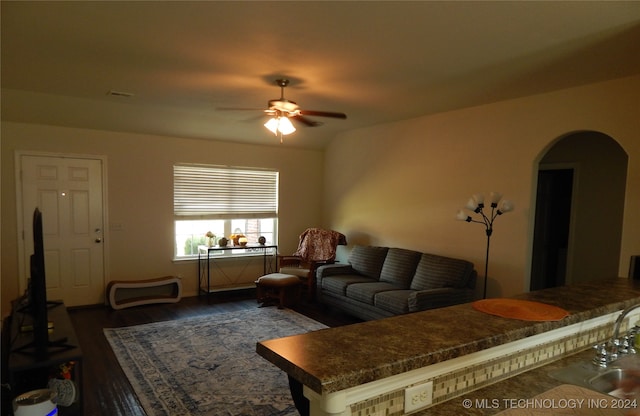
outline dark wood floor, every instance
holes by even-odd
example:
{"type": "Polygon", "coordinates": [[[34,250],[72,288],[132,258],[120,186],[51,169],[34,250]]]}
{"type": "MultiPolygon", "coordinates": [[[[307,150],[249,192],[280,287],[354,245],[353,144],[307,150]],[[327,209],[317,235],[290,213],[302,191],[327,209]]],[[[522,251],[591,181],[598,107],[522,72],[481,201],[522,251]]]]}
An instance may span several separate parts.
{"type": "MultiPolygon", "coordinates": [[[[103,328],[122,327],[210,314],[229,312],[258,307],[253,291],[217,293],[209,297],[198,297],[186,298],[175,304],[149,305],[115,311],[108,307],[93,307],[70,309],[69,313],[77,334],[84,355],[83,364],[84,388],[83,397],[84,413],[73,407],[61,409],[61,415],[76,415],[145,416],[144,412],[104,336],[103,328]]],[[[329,326],[334,327],[359,322],[356,318],[350,317],[331,310],[326,310],[313,303],[303,302],[293,309],[329,326]]]]}

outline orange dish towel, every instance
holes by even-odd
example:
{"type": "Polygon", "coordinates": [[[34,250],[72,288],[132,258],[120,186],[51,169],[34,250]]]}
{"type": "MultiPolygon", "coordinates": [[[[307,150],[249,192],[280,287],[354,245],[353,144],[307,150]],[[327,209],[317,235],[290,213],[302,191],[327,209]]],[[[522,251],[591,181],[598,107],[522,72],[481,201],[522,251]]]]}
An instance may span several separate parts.
{"type": "Polygon", "coordinates": [[[486,299],[473,302],[472,306],[477,310],[486,313],[502,317],[528,321],[555,321],[560,320],[569,315],[569,312],[559,307],[538,302],[522,300],[502,298],[496,298],[492,299],[486,299]]]}

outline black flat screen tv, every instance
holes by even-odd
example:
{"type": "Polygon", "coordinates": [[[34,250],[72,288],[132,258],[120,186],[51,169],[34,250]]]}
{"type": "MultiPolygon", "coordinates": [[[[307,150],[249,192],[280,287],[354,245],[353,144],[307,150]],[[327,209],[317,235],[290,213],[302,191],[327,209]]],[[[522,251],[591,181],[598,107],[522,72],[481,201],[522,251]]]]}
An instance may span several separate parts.
{"type": "Polygon", "coordinates": [[[49,342],[48,335],[48,310],[44,250],[44,244],[42,215],[39,209],[35,208],[33,216],[33,234],[34,252],[31,258],[30,266],[31,268],[29,309],[33,318],[33,338],[34,348],[37,356],[46,356],[49,342]]]}
{"type": "Polygon", "coordinates": [[[33,234],[34,252],[30,258],[30,278],[26,298],[27,304],[21,311],[31,316],[32,322],[32,332],[33,338],[31,343],[22,346],[15,351],[31,354],[40,360],[46,358],[52,353],[60,349],[67,349],[73,347],[66,344],[66,338],[55,340],[49,340],[50,325],[48,317],[48,311],[51,306],[61,305],[61,302],[47,302],[47,289],[45,267],[44,239],[42,214],[39,208],[35,208],[33,215],[33,234]]]}

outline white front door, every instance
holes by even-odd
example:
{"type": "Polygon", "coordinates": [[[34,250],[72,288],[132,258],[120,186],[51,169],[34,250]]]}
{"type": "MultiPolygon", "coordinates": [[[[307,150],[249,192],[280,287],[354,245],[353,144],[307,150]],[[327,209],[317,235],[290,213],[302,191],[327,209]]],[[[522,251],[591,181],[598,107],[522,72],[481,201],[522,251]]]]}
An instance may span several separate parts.
{"type": "Polygon", "coordinates": [[[31,155],[19,155],[22,221],[23,239],[23,266],[25,283],[29,275],[29,260],[33,250],[33,234],[32,221],[34,208],[38,207],[42,213],[43,222],[45,257],[45,269],[47,285],[47,296],[49,300],[63,300],[66,306],[75,306],[95,304],[103,304],[105,299],[104,272],[103,217],[103,163],[101,159],[31,155]]]}

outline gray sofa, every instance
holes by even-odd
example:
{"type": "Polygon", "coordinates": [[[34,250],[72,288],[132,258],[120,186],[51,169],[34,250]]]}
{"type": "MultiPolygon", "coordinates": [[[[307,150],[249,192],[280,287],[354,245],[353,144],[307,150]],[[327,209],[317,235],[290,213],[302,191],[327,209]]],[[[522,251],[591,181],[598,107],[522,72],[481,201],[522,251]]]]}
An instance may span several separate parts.
{"type": "Polygon", "coordinates": [[[342,310],[364,320],[371,320],[473,301],[477,274],[472,263],[467,261],[404,249],[372,246],[355,246],[350,255],[347,264],[332,264],[319,267],[316,273],[318,298],[319,302],[342,310]]]}

